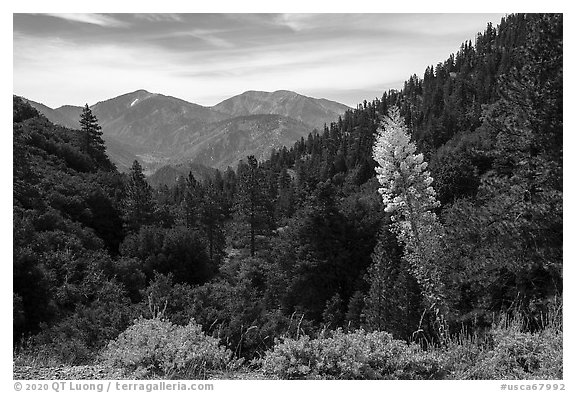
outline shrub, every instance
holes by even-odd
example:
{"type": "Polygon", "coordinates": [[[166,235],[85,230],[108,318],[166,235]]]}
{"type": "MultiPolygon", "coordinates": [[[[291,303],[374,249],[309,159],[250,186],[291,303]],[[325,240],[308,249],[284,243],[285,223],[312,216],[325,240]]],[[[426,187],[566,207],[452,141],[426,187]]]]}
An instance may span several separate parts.
{"type": "Polygon", "coordinates": [[[143,226],[138,232],[128,235],[120,246],[120,252],[123,257],[131,257],[140,259],[143,263],[142,270],[146,275],[147,279],[153,279],[155,271],[164,274],[172,273],[174,281],[178,283],[201,284],[207,281],[214,273],[214,268],[206,252],[206,245],[197,231],[181,226],[167,229],[154,226],[143,226]]]}
{"type": "Polygon", "coordinates": [[[559,314],[553,317],[552,312],[548,317],[541,320],[537,331],[532,332],[527,329],[527,320],[518,313],[509,318],[501,317],[500,322],[495,324],[481,340],[478,336],[468,336],[461,334],[444,349],[434,349],[445,358],[446,369],[450,370],[449,379],[562,379],[562,355],[563,335],[560,309],[559,314]]]}
{"type": "Polygon", "coordinates": [[[114,367],[119,367],[130,373],[136,372],[141,378],[157,373],[167,377],[197,377],[204,376],[209,370],[220,370],[236,366],[232,359],[232,353],[224,347],[218,345],[218,340],[203,334],[201,327],[192,320],[185,326],[175,325],[168,321],[157,318],[149,319],[140,318],[115,340],[110,342],[103,354],[106,363],[114,367]]]}
{"type": "Polygon", "coordinates": [[[470,379],[470,371],[476,364],[483,353],[489,349],[489,343],[484,340],[480,340],[477,335],[469,335],[467,332],[463,331],[458,334],[450,337],[445,348],[439,349],[434,349],[437,353],[441,353],[444,359],[445,368],[449,371],[448,379],[454,379],[458,380],[465,379],[470,379]]]}
{"type": "Polygon", "coordinates": [[[433,379],[442,377],[444,373],[440,358],[437,354],[425,352],[415,345],[409,345],[402,341],[393,339],[390,334],[383,332],[374,332],[370,333],[360,330],[350,333],[343,333],[340,329],[335,331],[331,337],[312,339],[307,336],[303,336],[296,340],[292,339],[286,339],[278,344],[271,350],[267,351],[265,357],[260,362],[265,373],[288,379],[433,379]]]}
{"type": "Polygon", "coordinates": [[[94,359],[95,355],[93,350],[87,346],[83,340],[77,336],[69,337],[62,331],[58,331],[56,336],[50,336],[50,342],[45,342],[47,335],[45,332],[39,335],[23,339],[16,347],[13,356],[14,364],[20,366],[45,367],[57,367],[64,364],[73,365],[83,365],[89,363],[94,359]]]}
{"type": "Polygon", "coordinates": [[[43,324],[39,333],[29,338],[24,349],[26,357],[30,357],[37,353],[39,359],[46,359],[45,363],[76,365],[84,365],[93,362],[97,357],[98,352],[112,339],[125,329],[130,323],[134,316],[128,300],[124,295],[123,288],[113,280],[102,280],[101,272],[96,271],[86,277],[80,282],[76,284],[69,284],[57,289],[60,291],[74,294],[83,300],[90,300],[95,297],[89,304],[76,304],[75,310],[51,325],[43,324]]]}
{"type": "Polygon", "coordinates": [[[331,336],[313,339],[305,335],[295,339],[285,338],[272,349],[267,351],[263,359],[255,362],[261,365],[263,373],[284,379],[475,379],[497,380],[502,379],[550,379],[561,380],[563,371],[562,354],[563,335],[561,321],[543,322],[540,330],[531,333],[518,318],[494,326],[483,336],[460,334],[453,337],[445,347],[430,347],[425,351],[418,345],[394,339],[390,334],[378,331],[370,333],[360,330],[344,334],[340,329],[332,332],[331,336]]]}
{"type": "Polygon", "coordinates": [[[480,354],[476,363],[462,374],[459,378],[472,379],[562,379],[562,346],[563,336],[562,331],[556,331],[550,328],[535,333],[525,332],[512,328],[498,328],[490,332],[494,342],[493,348],[480,354]]]}

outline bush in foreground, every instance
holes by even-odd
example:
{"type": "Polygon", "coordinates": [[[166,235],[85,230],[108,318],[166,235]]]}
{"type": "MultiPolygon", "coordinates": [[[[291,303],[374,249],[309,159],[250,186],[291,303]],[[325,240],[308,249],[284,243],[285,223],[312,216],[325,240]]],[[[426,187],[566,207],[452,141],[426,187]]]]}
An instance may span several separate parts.
{"type": "Polygon", "coordinates": [[[267,375],[283,379],[481,379],[489,380],[510,379],[524,380],[533,379],[562,380],[562,350],[563,336],[561,326],[550,324],[535,332],[524,331],[518,321],[501,326],[495,326],[481,339],[477,337],[467,337],[461,334],[441,348],[431,347],[424,351],[420,346],[393,339],[389,333],[376,331],[371,333],[359,330],[347,334],[338,329],[331,336],[311,339],[306,335],[295,339],[286,338],[266,353],[263,359],[256,361],[267,375]]]}
{"type": "Polygon", "coordinates": [[[336,330],[331,337],[323,337],[311,340],[308,336],[301,336],[298,340],[286,339],[278,344],[271,350],[267,351],[265,356],[260,362],[262,369],[266,374],[285,379],[438,379],[443,378],[444,374],[440,360],[435,353],[422,351],[417,345],[410,345],[403,341],[393,339],[389,333],[381,332],[366,333],[363,329],[350,333],[345,333],[340,330],[336,330]]]}
{"type": "Polygon", "coordinates": [[[156,374],[171,378],[176,377],[184,378],[203,377],[210,371],[227,369],[235,366],[231,352],[218,344],[218,340],[203,333],[200,325],[191,320],[189,324],[185,326],[175,325],[168,321],[158,318],[148,319],[140,318],[116,339],[110,342],[103,354],[106,363],[113,367],[119,367],[125,371],[143,378],[156,374]]]}
{"type": "Polygon", "coordinates": [[[451,371],[450,379],[473,379],[494,380],[505,379],[526,380],[530,379],[543,380],[561,380],[563,371],[563,333],[560,326],[548,325],[542,330],[534,332],[522,331],[518,322],[514,321],[506,326],[499,326],[494,328],[489,332],[486,342],[481,345],[470,341],[459,344],[450,345],[445,354],[447,366],[451,371]]]}

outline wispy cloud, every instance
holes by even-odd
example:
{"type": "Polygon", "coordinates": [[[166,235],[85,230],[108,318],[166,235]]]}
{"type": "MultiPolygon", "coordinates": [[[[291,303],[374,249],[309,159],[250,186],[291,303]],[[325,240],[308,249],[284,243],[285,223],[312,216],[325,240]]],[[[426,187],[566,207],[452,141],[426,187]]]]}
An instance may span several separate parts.
{"type": "Polygon", "coordinates": [[[278,24],[286,26],[295,31],[300,31],[314,26],[313,22],[315,18],[315,14],[281,14],[276,17],[274,21],[278,24]]]}
{"type": "Polygon", "coordinates": [[[178,14],[170,13],[140,13],[138,14],[134,14],[134,18],[152,22],[182,22],[183,20],[182,16],[178,14]]]}
{"type": "Polygon", "coordinates": [[[96,25],[106,27],[125,27],[129,25],[127,23],[116,19],[110,16],[101,14],[75,13],[49,13],[50,16],[62,19],[73,22],[83,23],[96,25]]]}
{"type": "Polygon", "coordinates": [[[222,48],[230,48],[235,47],[233,43],[229,41],[217,36],[219,30],[212,30],[194,29],[194,30],[178,33],[178,35],[184,36],[188,36],[196,38],[206,42],[211,45],[215,47],[222,48]]]}

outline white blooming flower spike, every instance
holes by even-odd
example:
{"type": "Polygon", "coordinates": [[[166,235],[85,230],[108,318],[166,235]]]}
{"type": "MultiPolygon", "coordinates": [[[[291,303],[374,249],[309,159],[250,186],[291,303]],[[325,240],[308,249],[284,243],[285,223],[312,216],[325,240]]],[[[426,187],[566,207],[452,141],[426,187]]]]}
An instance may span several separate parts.
{"type": "Polygon", "coordinates": [[[409,263],[413,274],[423,289],[423,293],[430,303],[436,305],[442,303],[443,291],[442,277],[439,259],[441,245],[442,227],[432,209],[439,206],[432,184],[433,180],[427,170],[428,165],[421,153],[416,153],[416,145],[410,141],[409,133],[397,107],[392,107],[383,121],[378,133],[373,150],[373,158],[380,165],[376,168],[377,178],[381,186],[379,190],[387,213],[391,213],[392,227],[399,239],[405,246],[405,258],[409,263]]]}

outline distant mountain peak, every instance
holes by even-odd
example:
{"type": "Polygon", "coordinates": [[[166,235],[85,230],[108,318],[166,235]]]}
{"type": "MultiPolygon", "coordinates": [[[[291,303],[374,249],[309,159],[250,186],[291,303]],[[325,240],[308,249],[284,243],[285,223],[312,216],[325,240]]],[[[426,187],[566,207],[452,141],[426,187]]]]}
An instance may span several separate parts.
{"type": "Polygon", "coordinates": [[[314,128],[320,129],[325,125],[337,120],[339,116],[349,109],[346,105],[324,99],[319,99],[305,96],[290,90],[279,90],[272,92],[250,90],[243,93],[223,101],[211,108],[217,111],[228,115],[232,117],[261,114],[276,114],[290,117],[303,122],[314,128]]]}
{"type": "Polygon", "coordinates": [[[255,90],[249,90],[242,93],[236,96],[231,98],[237,97],[246,96],[254,96],[264,98],[264,97],[281,96],[303,97],[307,97],[294,91],[280,89],[282,90],[276,90],[271,92],[267,91],[255,90]]]}
{"type": "Polygon", "coordinates": [[[71,105],[65,104],[67,105],[63,105],[55,109],[56,110],[67,110],[71,109],[82,108],[81,106],[71,105]]]}
{"type": "Polygon", "coordinates": [[[132,103],[136,100],[141,100],[156,96],[159,94],[151,93],[143,89],[140,89],[135,91],[123,94],[116,97],[104,100],[99,102],[91,106],[93,107],[107,103],[114,102],[115,104],[122,103],[122,105],[126,107],[130,107],[132,103]]]}
{"type": "Polygon", "coordinates": [[[155,93],[152,93],[144,89],[139,89],[132,92],[125,93],[114,98],[129,97],[134,96],[138,96],[155,95],[155,93]]]}
{"type": "Polygon", "coordinates": [[[282,94],[286,95],[286,94],[290,95],[299,96],[304,96],[304,95],[297,93],[293,91],[281,89],[282,90],[277,90],[271,93],[274,94],[282,94]]]}

